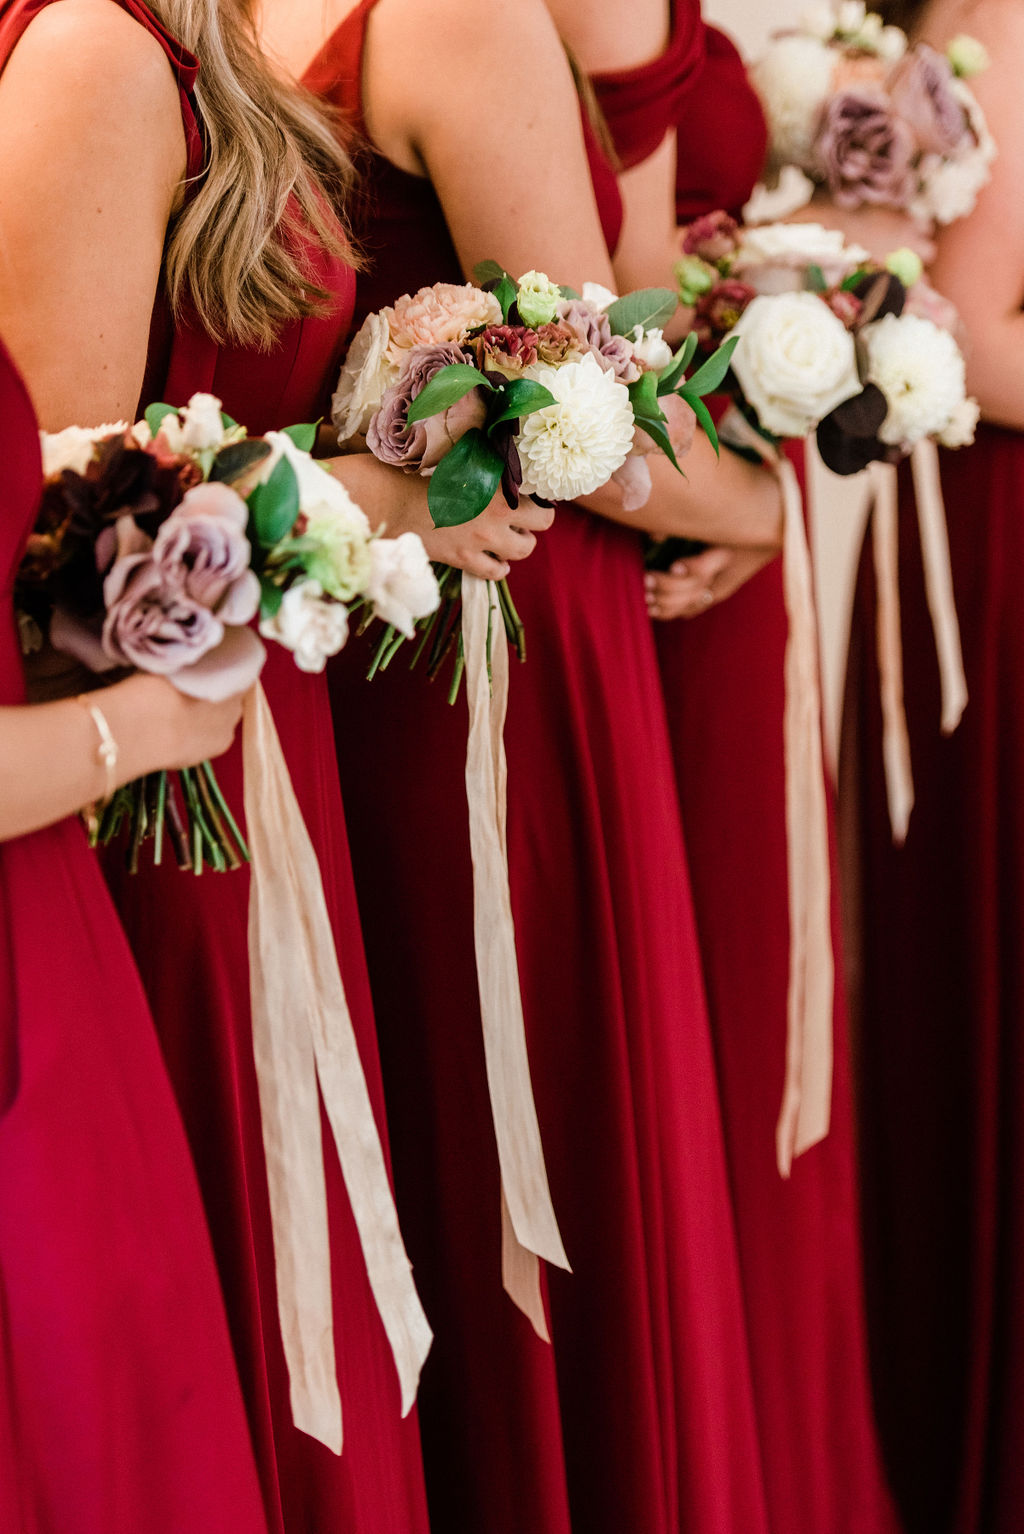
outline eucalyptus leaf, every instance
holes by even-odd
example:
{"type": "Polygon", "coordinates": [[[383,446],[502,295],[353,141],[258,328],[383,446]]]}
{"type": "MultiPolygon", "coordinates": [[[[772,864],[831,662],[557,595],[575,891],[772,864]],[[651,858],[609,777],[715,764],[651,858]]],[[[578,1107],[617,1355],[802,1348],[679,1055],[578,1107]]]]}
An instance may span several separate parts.
{"type": "Polygon", "coordinates": [[[732,356],[741,338],[737,335],[727,339],[702,365],[687,381],[685,388],[686,398],[693,396],[699,397],[716,392],[728,371],[732,356]]]}
{"type": "Polygon", "coordinates": [[[322,417],[315,422],[298,424],[285,427],[284,432],[293,442],[297,448],[308,453],[313,451],[322,417]]]}
{"type": "Polygon", "coordinates": [[[298,480],[290,462],[282,456],[278,461],[266,482],[257,486],[247,498],[252,526],[257,542],[264,548],[271,548],[288,535],[297,519],[300,503],[298,480]]]}
{"type": "Polygon", "coordinates": [[[559,289],[563,299],[567,301],[579,301],[581,297],[580,293],[570,286],[562,285],[559,289]]]}
{"type": "Polygon", "coordinates": [[[606,313],[613,334],[629,336],[638,324],[644,329],[662,328],[670,321],[676,310],[678,303],[678,296],[673,290],[665,288],[652,288],[634,291],[617,300],[609,306],[606,313]]]}
{"type": "Polygon", "coordinates": [[[493,392],[494,387],[479,370],[470,364],[454,363],[445,366],[436,373],[410,405],[406,418],[409,425],[443,412],[478,386],[493,392]]]}
{"type": "Polygon", "coordinates": [[[435,527],[458,526],[473,520],[486,508],[499,488],[505,461],[488,442],[482,430],[474,427],[464,435],[438,464],[429,480],[428,505],[435,527]]]}
{"type": "Polygon", "coordinates": [[[156,436],[165,417],[171,414],[177,414],[177,408],[165,403],[153,403],[145,409],[144,418],[153,436],[156,436]]]}
{"type": "Polygon", "coordinates": [[[269,456],[272,450],[269,443],[255,439],[246,439],[240,442],[232,444],[218,452],[213,462],[209,476],[211,480],[231,484],[242,478],[257,464],[269,456]]]}
{"type": "Polygon", "coordinates": [[[496,413],[488,418],[487,425],[488,434],[500,424],[521,418],[554,404],[556,399],[549,389],[534,380],[524,379],[512,379],[506,387],[498,392],[494,404],[499,407],[496,413]]]}
{"type": "Polygon", "coordinates": [[[496,283],[508,275],[500,264],[493,260],[485,260],[476,264],[473,269],[473,275],[476,282],[483,288],[490,283],[496,283]]]}

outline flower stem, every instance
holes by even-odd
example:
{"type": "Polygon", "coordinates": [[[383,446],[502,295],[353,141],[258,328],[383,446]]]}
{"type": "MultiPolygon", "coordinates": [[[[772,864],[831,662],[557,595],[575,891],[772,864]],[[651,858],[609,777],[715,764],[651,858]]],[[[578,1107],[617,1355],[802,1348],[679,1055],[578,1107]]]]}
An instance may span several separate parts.
{"type": "Polygon", "coordinates": [[[211,764],[208,760],[201,763],[199,769],[208,785],[222,817],[226,821],[237,846],[238,853],[245,862],[251,862],[251,854],[246,840],[241,831],[219,786],[211,764]]]}

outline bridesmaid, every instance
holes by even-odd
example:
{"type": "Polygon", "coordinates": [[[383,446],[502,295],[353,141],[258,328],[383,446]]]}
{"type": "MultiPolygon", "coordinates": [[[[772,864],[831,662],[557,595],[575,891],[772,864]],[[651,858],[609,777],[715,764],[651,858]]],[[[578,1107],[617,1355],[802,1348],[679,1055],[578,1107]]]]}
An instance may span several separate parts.
{"type": "MultiPolygon", "coordinates": [[[[134,415],[140,399],[184,402],[194,390],[210,390],[253,432],[316,417],[337,365],[353,302],[352,254],[330,204],[344,208],[350,183],[349,160],[317,103],[273,71],[258,50],[243,8],[229,0],[163,0],[153,12],[137,0],[2,0],[0,7],[0,133],[5,145],[0,192],[8,216],[9,250],[0,277],[0,315],[47,427],[134,415]]],[[[420,1534],[426,1521],[416,1419],[400,1421],[397,1383],[329,1134],[325,1135],[338,1376],[346,1415],[342,1458],[294,1428],[278,1318],[274,1258],[248,1004],[247,871],[189,880],[165,865],[130,877],[115,854],[106,869],[148,992],[199,1172],[228,1308],[271,1530],[344,1529],[364,1534],[420,1534]]],[[[345,836],[324,678],[303,674],[279,648],[269,658],[263,680],[305,821],[316,850],[370,1092],[383,1125],[373,1022],[345,836]]],[[[429,532],[433,557],[461,563],[497,551],[502,574],[531,547],[531,534],[514,531],[504,505],[458,536],[432,533],[423,487],[367,458],[344,467],[349,487],[374,518],[429,532]]],[[[219,774],[231,804],[242,807],[241,754],[236,747],[219,774]]],[[[543,526],[547,513],[517,516],[516,525],[543,526]]],[[[297,6],[267,4],[296,21],[297,6]]]]}
{"type": "MultiPolygon", "coordinates": [[[[846,1009],[841,984],[836,994],[834,1091],[830,1137],[798,1159],[788,1182],[778,1176],[774,1146],[785,1064],[789,945],[783,746],[785,615],[779,562],[716,549],[691,561],[685,574],[648,578],[649,605],[657,618],[679,611],[708,614],[695,624],[661,624],[658,649],[690,865],[720,1091],[771,1525],[790,1534],[879,1534],[895,1526],[872,1418],[857,1207],[846,1009]]],[[[763,118],[739,56],[725,34],[702,24],[697,0],[639,0],[626,17],[614,0],[551,0],[563,32],[592,77],[623,167],[626,225],[615,265],[623,287],[664,280],[676,226],[720,207],[739,215],[761,170],[766,146],[763,118]],[[668,34],[663,53],[644,63],[636,47],[638,25],[649,14],[668,34]]]]}
{"type": "MultiPolygon", "coordinates": [[[[555,1206],[574,1273],[547,1273],[553,1349],[540,1342],[500,1290],[499,1181],[484,1071],[473,947],[471,871],[463,792],[467,713],[398,665],[367,687],[365,650],[341,656],[334,675],[337,736],[380,1034],[401,1213],[437,1336],[420,1400],[433,1528],[441,1534],[644,1530],[646,1534],[723,1534],[767,1529],[714,1078],[673,780],[635,530],[610,492],[599,503],[626,526],[567,505],[513,586],[529,635],[531,661],[513,674],[507,733],[511,883],[533,1077],[555,1206]],[[359,755],[343,746],[354,729],[359,755]]],[[[620,210],[613,174],[584,123],[555,30],[540,4],[363,0],[331,8],[337,26],[304,75],[368,135],[366,227],[357,230],[372,265],[357,285],[356,318],[433,280],[455,280],[488,255],[517,272],[536,266],[569,283],[613,280],[606,250],[617,238],[620,210]],[[511,46],[528,65],[507,112],[495,112],[496,60],[511,46]],[[605,236],[587,180],[588,158],[605,236]]],[[[677,475],[658,501],[666,528],[777,537],[778,505],[769,479],[741,464],[748,526],[716,487],[713,455],[697,447],[687,463],[690,482],[706,486],[703,504],[677,475]]],[[[286,30],[263,30],[265,45],[300,74],[310,56],[286,30]]]]}
{"type": "Polygon", "coordinates": [[[27,707],[10,589],[36,510],[42,478],[32,405],[4,349],[0,346],[0,591],[0,1347],[0,1527],[14,1534],[179,1534],[184,1527],[199,1534],[266,1534],[259,1487],[208,1234],[184,1135],[135,970],[103,882],[73,811],[142,772],[191,764],[228,748],[241,711],[238,698],[216,705],[187,701],[160,678],[136,676],[107,689],[97,701],[119,751],[109,772],[98,754],[98,730],[87,709],[73,700],[27,707]]]}
{"type": "Polygon", "coordinates": [[[1021,366],[1024,230],[1020,185],[1024,159],[1024,14],[1005,0],[968,4],[942,0],[932,5],[905,5],[886,15],[939,48],[964,31],[983,42],[992,63],[972,84],[999,147],[991,179],[971,216],[940,231],[931,279],[960,311],[967,337],[968,388],[980,401],[983,420],[974,446],[940,458],[970,702],[955,735],[941,737],[938,671],[930,629],[909,475],[901,474],[900,578],[906,703],[917,796],[905,845],[892,847],[885,806],[873,634],[874,585],[865,559],[856,609],[844,733],[849,747],[843,783],[860,836],[862,1126],[870,1316],[881,1425],[892,1474],[911,1534],[1009,1534],[1020,1527],[1024,1480],[1024,1323],[1020,1276],[1024,1255],[1024,1048],[1021,932],[1024,928],[1024,840],[1019,805],[1024,763],[1024,641],[1017,574],[1024,562],[1024,373],[1021,366]]]}

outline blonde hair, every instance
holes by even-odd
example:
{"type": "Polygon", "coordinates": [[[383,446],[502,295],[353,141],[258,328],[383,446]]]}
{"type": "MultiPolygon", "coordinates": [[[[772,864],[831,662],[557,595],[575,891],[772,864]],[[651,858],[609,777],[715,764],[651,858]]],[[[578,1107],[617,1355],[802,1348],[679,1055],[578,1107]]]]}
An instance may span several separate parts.
{"type": "Polygon", "coordinates": [[[342,214],[353,179],[352,165],[330,110],[309,93],[278,78],[264,58],[242,0],[149,0],[150,7],[170,33],[201,62],[195,94],[205,136],[206,154],[203,176],[170,230],[165,265],[167,291],[175,314],[188,299],[205,329],[218,341],[272,346],[282,322],[317,312],[329,296],[313,279],[309,256],[310,242],[356,265],[342,214]]]}

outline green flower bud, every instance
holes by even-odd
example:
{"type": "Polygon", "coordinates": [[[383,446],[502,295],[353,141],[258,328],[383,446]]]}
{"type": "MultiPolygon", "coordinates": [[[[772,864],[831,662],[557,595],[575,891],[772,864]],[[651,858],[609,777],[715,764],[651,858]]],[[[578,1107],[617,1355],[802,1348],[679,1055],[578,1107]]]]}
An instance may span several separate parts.
{"type": "Polygon", "coordinates": [[[923,263],[917,253],[908,247],[902,247],[888,254],[885,260],[885,268],[909,289],[920,280],[923,272],[923,263]]]}
{"type": "Polygon", "coordinates": [[[533,270],[523,275],[519,280],[516,302],[522,322],[526,327],[535,328],[553,322],[562,295],[558,286],[550,281],[544,273],[533,270]]]}
{"type": "Polygon", "coordinates": [[[677,262],[674,269],[678,286],[680,302],[687,307],[692,307],[700,296],[709,291],[718,279],[719,274],[713,266],[696,256],[688,255],[677,262]]]}
{"type": "Polygon", "coordinates": [[[986,70],[989,66],[990,60],[986,49],[980,42],[966,34],[959,34],[947,45],[947,57],[955,75],[966,80],[986,70]]]}

